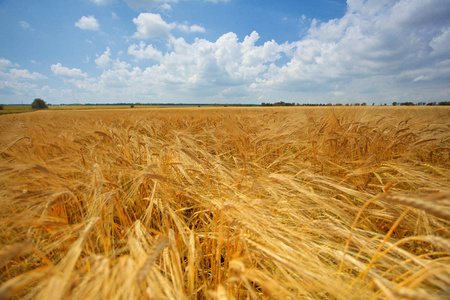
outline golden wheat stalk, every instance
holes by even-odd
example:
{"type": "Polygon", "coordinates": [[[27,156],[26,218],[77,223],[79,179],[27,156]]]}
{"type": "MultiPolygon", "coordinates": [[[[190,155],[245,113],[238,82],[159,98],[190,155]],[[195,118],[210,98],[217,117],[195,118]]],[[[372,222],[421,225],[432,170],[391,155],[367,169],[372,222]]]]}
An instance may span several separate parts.
{"type": "MultiPolygon", "coordinates": [[[[396,203],[412,207],[423,210],[429,214],[438,217],[445,219],[450,220],[450,207],[442,206],[427,200],[397,195],[393,195],[385,194],[380,199],[390,202],[396,203]]],[[[450,201],[450,193],[444,193],[440,195],[440,199],[443,200],[450,201]]]]}
{"type": "Polygon", "coordinates": [[[165,248],[169,246],[169,240],[168,238],[164,236],[165,237],[159,237],[152,249],[150,250],[150,254],[144,263],[141,267],[137,274],[137,279],[138,283],[143,281],[150,270],[152,266],[156,260],[160,252],[165,248]]]}

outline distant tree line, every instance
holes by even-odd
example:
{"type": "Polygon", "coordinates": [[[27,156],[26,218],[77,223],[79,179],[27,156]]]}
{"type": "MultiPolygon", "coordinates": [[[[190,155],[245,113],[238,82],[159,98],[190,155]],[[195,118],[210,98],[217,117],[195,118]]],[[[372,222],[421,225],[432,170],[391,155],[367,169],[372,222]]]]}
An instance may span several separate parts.
{"type": "Polygon", "coordinates": [[[392,105],[395,106],[437,106],[435,105],[442,106],[446,106],[450,105],[450,101],[444,101],[440,102],[427,102],[429,103],[423,102],[419,102],[416,104],[412,102],[393,102],[392,105]]]}
{"type": "Polygon", "coordinates": [[[273,103],[262,103],[261,106],[296,106],[296,104],[294,103],[288,103],[281,101],[280,102],[276,102],[272,104],[273,103]]]}
{"type": "Polygon", "coordinates": [[[214,103],[216,104],[206,103],[141,103],[137,102],[139,103],[96,103],[74,104],[60,104],[60,106],[78,105],[93,106],[136,106],[134,105],[143,106],[196,106],[200,107],[205,106],[222,106],[226,107],[229,106],[244,107],[248,107],[259,106],[259,104],[222,104],[214,103]]]}
{"type": "MultiPolygon", "coordinates": [[[[329,103],[325,104],[321,103],[291,103],[280,101],[281,102],[269,103],[261,103],[261,106],[309,106],[313,107],[320,106],[342,106],[344,105],[339,103],[335,104],[329,103]]],[[[368,105],[364,102],[362,103],[345,104],[345,106],[364,106],[368,105]]]]}
{"type": "MultiPolygon", "coordinates": [[[[338,103],[334,104],[330,103],[325,104],[321,103],[291,103],[280,101],[279,102],[271,103],[261,103],[261,106],[271,106],[269,107],[278,106],[344,106],[344,104],[338,103]]],[[[445,106],[450,105],[450,101],[443,101],[441,102],[420,102],[416,103],[412,102],[392,102],[392,106],[445,106]]],[[[360,103],[356,102],[357,103],[346,103],[345,106],[367,106],[367,103],[365,102],[360,103]]],[[[375,106],[375,102],[370,105],[375,106]]],[[[387,106],[386,102],[385,104],[379,104],[382,105],[387,106]]]]}

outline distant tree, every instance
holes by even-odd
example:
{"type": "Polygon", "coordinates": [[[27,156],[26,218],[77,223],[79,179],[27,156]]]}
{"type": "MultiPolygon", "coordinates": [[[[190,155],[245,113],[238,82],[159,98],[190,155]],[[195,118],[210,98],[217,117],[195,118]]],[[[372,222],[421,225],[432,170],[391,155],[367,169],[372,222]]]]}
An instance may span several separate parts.
{"type": "Polygon", "coordinates": [[[38,98],[34,99],[34,100],[32,104],[32,109],[44,109],[48,108],[48,107],[44,100],[40,99],[41,98],[38,98]]]}
{"type": "Polygon", "coordinates": [[[397,106],[397,102],[394,101],[392,104],[393,106],[397,106]]]}
{"type": "Polygon", "coordinates": [[[441,105],[446,106],[450,105],[450,102],[449,101],[445,101],[443,102],[439,102],[438,105],[441,105]]]}
{"type": "Polygon", "coordinates": [[[130,105],[131,108],[135,108],[134,107],[133,103],[132,105],[130,105]]]}
{"type": "Polygon", "coordinates": [[[364,102],[360,105],[362,106],[366,106],[367,104],[368,103],[364,102]]]}
{"type": "Polygon", "coordinates": [[[3,105],[0,105],[0,110],[3,110],[3,105]]]}

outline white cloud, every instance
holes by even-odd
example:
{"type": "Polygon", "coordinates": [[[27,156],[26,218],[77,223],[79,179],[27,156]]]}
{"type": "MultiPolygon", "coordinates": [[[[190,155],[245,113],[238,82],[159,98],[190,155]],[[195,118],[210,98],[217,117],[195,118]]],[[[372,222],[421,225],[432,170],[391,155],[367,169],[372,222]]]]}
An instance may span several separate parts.
{"type": "Polygon", "coordinates": [[[36,72],[32,72],[32,73],[28,70],[11,69],[9,72],[10,78],[13,80],[31,80],[46,79],[46,76],[43,75],[36,72]]]}
{"type": "Polygon", "coordinates": [[[267,42],[260,46],[255,45],[260,36],[255,31],[240,43],[235,33],[228,33],[219,38],[215,43],[202,39],[198,39],[192,44],[187,43],[183,38],[174,39],[170,41],[172,51],[163,55],[151,46],[141,42],[139,46],[133,44],[129,49],[129,53],[140,59],[150,59],[159,60],[159,64],[145,69],[139,82],[145,82],[144,86],[157,86],[157,90],[166,89],[165,91],[171,94],[176,92],[181,93],[185,98],[189,95],[195,96],[220,94],[224,95],[243,95],[247,87],[269,68],[269,65],[280,58],[279,53],[290,47],[285,45],[279,45],[273,41],[267,42]]]}
{"type": "Polygon", "coordinates": [[[161,60],[163,56],[160,50],[155,49],[150,43],[147,47],[145,43],[145,42],[141,41],[139,45],[134,44],[128,47],[128,54],[135,56],[136,58],[140,60],[149,59],[157,61],[161,60]]]}
{"type": "Polygon", "coordinates": [[[140,39],[146,39],[158,37],[160,38],[167,39],[170,37],[170,32],[175,26],[175,24],[169,24],[164,21],[159,14],[147,13],[141,13],[138,17],[133,19],[133,21],[137,27],[137,31],[133,36],[140,39]]]}
{"type": "Polygon", "coordinates": [[[206,31],[204,27],[197,25],[192,25],[190,26],[186,24],[168,23],[163,20],[160,14],[146,13],[141,13],[138,17],[133,19],[133,21],[137,28],[137,32],[132,36],[139,39],[143,39],[158,38],[167,39],[171,38],[171,31],[175,28],[183,32],[188,33],[202,33],[206,31]]]}
{"type": "Polygon", "coordinates": [[[206,31],[207,30],[203,27],[198,25],[193,25],[191,26],[190,27],[190,32],[200,32],[202,33],[206,31]]]}
{"type": "Polygon", "coordinates": [[[9,60],[4,58],[0,58],[0,71],[3,71],[12,66],[13,66],[12,62],[9,60]]]}
{"type": "MultiPolygon", "coordinates": [[[[405,80],[402,74],[414,74],[408,71],[420,67],[424,64],[434,64],[430,49],[442,55],[449,46],[445,29],[441,30],[443,14],[450,15],[450,5],[441,1],[415,1],[405,0],[394,3],[388,0],[376,1],[348,0],[348,12],[343,18],[321,23],[314,20],[311,25],[308,36],[303,40],[292,43],[294,51],[290,60],[286,65],[279,67],[272,67],[258,84],[263,83],[264,88],[284,89],[288,87],[298,91],[313,89],[319,91],[333,90],[337,81],[350,83],[360,78],[378,77],[388,82],[405,80]],[[422,10],[426,17],[421,14],[422,10]]],[[[421,81],[432,76],[428,75],[415,75],[409,80],[421,81]]]]}
{"type": "Polygon", "coordinates": [[[110,58],[111,54],[110,49],[108,46],[104,53],[95,60],[96,65],[101,68],[104,69],[106,69],[108,66],[111,60],[110,58]]]}
{"type": "Polygon", "coordinates": [[[2,102],[5,103],[17,104],[17,96],[22,99],[27,98],[33,99],[39,92],[39,86],[34,82],[47,79],[46,75],[36,72],[31,72],[26,69],[17,69],[19,65],[11,62],[10,60],[4,58],[0,58],[0,93],[2,96],[2,102]]]}
{"type": "Polygon", "coordinates": [[[109,47],[107,47],[104,53],[98,57],[95,61],[95,62],[97,66],[105,71],[109,71],[111,68],[116,70],[119,69],[127,69],[131,67],[131,65],[126,62],[122,61],[121,62],[119,58],[114,59],[116,60],[111,59],[111,51],[109,47]]]}
{"type": "Polygon", "coordinates": [[[445,57],[450,59],[450,27],[447,27],[442,29],[442,33],[441,34],[434,37],[429,44],[433,49],[432,55],[440,55],[445,56],[445,57]]]}
{"type": "Polygon", "coordinates": [[[46,76],[37,72],[31,72],[26,69],[16,69],[20,66],[18,64],[14,64],[9,60],[4,58],[0,58],[0,80],[11,81],[30,81],[46,79],[46,76]]]}
{"type": "Polygon", "coordinates": [[[206,32],[206,29],[204,27],[197,25],[193,25],[189,26],[185,24],[178,24],[177,27],[180,30],[187,33],[194,33],[199,32],[197,33],[202,33],[206,32]]]}
{"type": "Polygon", "coordinates": [[[116,58],[116,59],[113,63],[113,69],[118,70],[123,70],[131,68],[131,65],[128,63],[124,61],[122,61],[118,58],[116,58]]]}
{"type": "Polygon", "coordinates": [[[70,69],[61,65],[61,63],[57,63],[56,66],[54,63],[51,67],[51,70],[55,75],[67,78],[86,77],[87,77],[87,74],[82,72],[80,69],[74,68],[70,69]]]}
{"type": "Polygon", "coordinates": [[[190,30],[189,26],[184,24],[178,24],[177,27],[179,30],[184,32],[188,33],[190,30]]]}
{"type": "Polygon", "coordinates": [[[168,4],[168,3],[164,3],[160,5],[160,7],[162,10],[166,10],[167,11],[172,9],[171,5],[168,4]]]}
{"type": "Polygon", "coordinates": [[[48,78],[46,76],[36,72],[30,72],[29,70],[23,69],[24,70],[16,69],[14,68],[9,71],[9,73],[12,79],[19,80],[39,80],[48,78]]]}
{"type": "Polygon", "coordinates": [[[81,29],[86,30],[95,30],[93,31],[99,30],[99,24],[97,19],[93,16],[85,17],[87,16],[82,16],[76,23],[75,21],[75,26],[81,29]]]}

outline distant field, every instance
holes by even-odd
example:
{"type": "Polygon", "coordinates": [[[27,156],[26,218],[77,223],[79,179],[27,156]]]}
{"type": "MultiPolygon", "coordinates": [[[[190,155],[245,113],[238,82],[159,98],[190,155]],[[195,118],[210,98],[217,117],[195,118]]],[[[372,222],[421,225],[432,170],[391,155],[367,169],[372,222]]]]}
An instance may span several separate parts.
{"type": "Polygon", "coordinates": [[[447,298],[450,293],[450,107],[391,107],[189,108],[59,111],[53,108],[31,114],[6,115],[0,118],[0,287],[0,298],[65,299],[421,299],[447,298]]]}
{"type": "MultiPolygon", "coordinates": [[[[115,109],[140,109],[147,108],[145,109],[154,108],[173,108],[179,106],[172,105],[168,106],[160,105],[151,106],[145,105],[136,105],[132,108],[131,105],[65,105],[61,106],[57,105],[57,106],[52,105],[48,107],[48,110],[64,111],[71,110],[103,110],[108,109],[106,110],[115,109]]],[[[12,114],[37,111],[33,109],[32,110],[31,105],[18,106],[16,105],[4,105],[2,110],[0,110],[0,115],[8,114],[12,114]]]]}
{"type": "MultiPolygon", "coordinates": [[[[95,106],[75,105],[66,106],[49,106],[48,110],[82,110],[105,109],[111,109],[126,108],[130,108],[130,106],[105,106],[95,106]]],[[[18,105],[4,105],[2,110],[0,110],[0,115],[9,114],[14,114],[27,112],[31,112],[38,111],[31,108],[31,105],[26,105],[22,106],[18,105]]]]}
{"type": "MultiPolygon", "coordinates": [[[[84,110],[103,109],[132,109],[130,105],[65,105],[63,106],[49,106],[50,111],[51,110],[84,110]]],[[[144,106],[134,106],[134,108],[142,107],[144,106]]]]}
{"type": "Polygon", "coordinates": [[[3,105],[3,109],[1,110],[0,111],[0,115],[11,114],[21,113],[26,112],[30,112],[35,110],[31,109],[31,105],[17,106],[3,105]]]}

